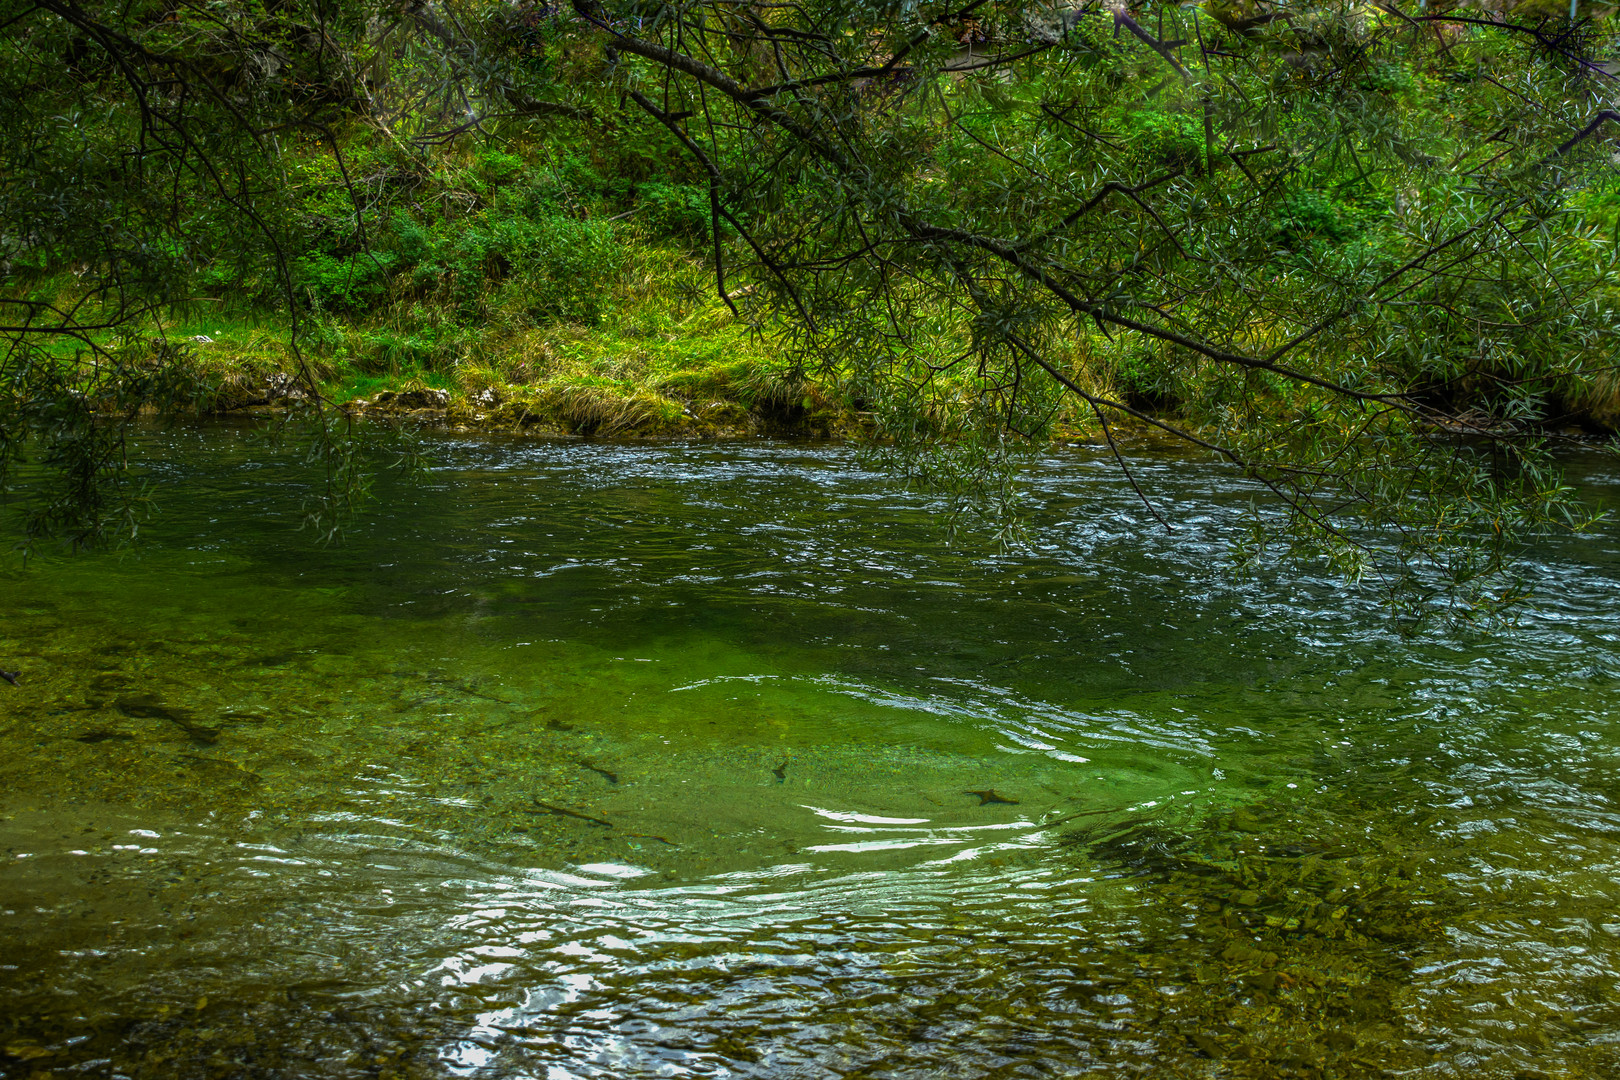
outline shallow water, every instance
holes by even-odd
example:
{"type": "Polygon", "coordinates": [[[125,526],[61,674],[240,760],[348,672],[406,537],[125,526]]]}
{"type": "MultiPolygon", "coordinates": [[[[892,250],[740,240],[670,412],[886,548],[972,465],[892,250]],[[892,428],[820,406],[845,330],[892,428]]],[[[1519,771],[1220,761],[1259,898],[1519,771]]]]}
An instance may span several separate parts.
{"type": "MultiPolygon", "coordinates": [[[[1036,463],[1027,551],[943,544],[935,505],[861,469],[847,449],[787,444],[636,446],[442,441],[425,483],[379,482],[377,501],[336,549],[294,532],[304,473],[225,432],[151,434],[161,512],[131,551],[10,565],[0,600],[0,666],[22,670],[17,688],[0,686],[0,1072],[7,1076],[252,1077],[1612,1077],[1620,1074],[1620,774],[1616,773],[1620,550],[1614,531],[1545,546],[1529,566],[1540,601],[1512,632],[1399,637],[1374,596],[1295,572],[1232,581],[1221,560],[1243,493],[1217,469],[1166,456],[1140,460],[1138,477],[1173,510],[1174,533],[1158,529],[1104,457],[1074,449],[1036,463]]],[[[1590,462],[1580,467],[1602,497],[1618,478],[1590,462]]]]}

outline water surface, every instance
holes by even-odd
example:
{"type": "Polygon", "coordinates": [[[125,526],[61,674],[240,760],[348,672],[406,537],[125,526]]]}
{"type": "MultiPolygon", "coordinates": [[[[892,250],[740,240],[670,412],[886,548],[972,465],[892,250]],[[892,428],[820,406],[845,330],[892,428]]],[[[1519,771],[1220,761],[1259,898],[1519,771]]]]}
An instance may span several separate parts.
{"type": "MultiPolygon", "coordinates": [[[[0,686],[0,1069],[6,1076],[253,1077],[1611,1077],[1620,1074],[1620,912],[1617,901],[1616,535],[1549,542],[1527,564],[1539,602],[1510,633],[1398,635],[1374,595],[1298,570],[1233,580],[1223,558],[1247,494],[1216,466],[1150,455],[1135,466],[1176,527],[1159,529],[1106,458],[1075,448],[1034,464],[1028,548],[943,543],[938,508],[831,447],[765,443],[638,446],[445,440],[424,483],[379,480],[376,501],[335,549],[293,530],[307,475],[228,432],[151,434],[160,512],[133,550],[9,566],[0,603],[0,666],[22,669],[18,688],[0,686]]],[[[1600,498],[1616,479],[1591,462],[1581,467],[1600,498]]]]}

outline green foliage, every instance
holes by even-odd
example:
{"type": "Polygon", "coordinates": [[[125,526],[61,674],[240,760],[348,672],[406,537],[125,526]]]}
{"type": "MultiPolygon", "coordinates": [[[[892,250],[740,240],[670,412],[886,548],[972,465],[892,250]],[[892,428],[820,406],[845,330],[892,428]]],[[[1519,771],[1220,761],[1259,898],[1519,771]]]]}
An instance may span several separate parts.
{"type": "Polygon", "coordinates": [[[1362,233],[1365,227],[1364,215],[1357,208],[1316,189],[1295,189],[1279,199],[1272,214],[1274,242],[1289,249],[1297,251],[1319,243],[1338,244],[1362,233]]]}
{"type": "Polygon", "coordinates": [[[491,224],[485,263],[492,257],[512,266],[511,279],[502,286],[505,293],[521,295],[529,318],[536,324],[561,321],[590,325],[600,318],[612,286],[625,259],[613,225],[600,219],[580,220],[559,216],[536,219],[507,218],[491,224]]]}
{"type": "Polygon", "coordinates": [[[353,314],[365,311],[378,303],[387,294],[390,253],[368,251],[339,257],[323,251],[298,257],[294,262],[296,286],[307,296],[313,311],[340,314],[353,314]]]}
{"type": "Polygon", "coordinates": [[[519,178],[526,170],[527,164],[521,156],[504,151],[483,147],[477,155],[473,170],[484,183],[497,186],[509,183],[519,178]]]}
{"type": "Polygon", "coordinates": [[[1121,117],[1119,138],[1124,142],[1133,158],[1145,166],[1193,171],[1201,170],[1206,156],[1206,143],[1201,117],[1185,111],[1170,111],[1160,108],[1145,108],[1128,112],[1121,117]]]}
{"type": "Polygon", "coordinates": [[[675,238],[691,241],[702,241],[709,237],[711,226],[711,209],[707,187],[689,184],[675,184],[654,182],[639,185],[637,191],[644,226],[655,236],[675,238]]]}
{"type": "Polygon", "coordinates": [[[1610,179],[1577,194],[1571,205],[1580,213],[1583,224],[1595,230],[1611,243],[1620,242],[1620,179],[1610,179]]]}
{"type": "Polygon", "coordinates": [[[1361,90],[1388,94],[1399,94],[1412,92],[1420,89],[1421,79],[1409,64],[1387,58],[1377,58],[1368,63],[1357,84],[1361,90]]]}
{"type": "Polygon", "coordinates": [[[1113,374],[1115,383],[1125,404],[1155,414],[1174,414],[1182,403],[1184,392],[1181,382],[1181,371],[1158,351],[1133,351],[1125,356],[1118,364],[1113,374]]]}

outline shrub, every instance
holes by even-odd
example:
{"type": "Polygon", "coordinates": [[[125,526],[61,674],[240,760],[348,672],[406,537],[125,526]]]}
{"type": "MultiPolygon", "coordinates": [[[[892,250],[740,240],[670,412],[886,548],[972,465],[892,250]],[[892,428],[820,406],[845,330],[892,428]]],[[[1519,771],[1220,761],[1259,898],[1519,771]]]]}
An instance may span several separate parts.
{"type": "Polygon", "coordinates": [[[699,241],[708,237],[711,225],[711,211],[708,187],[691,184],[647,183],[638,188],[642,222],[651,235],[699,241]]]}
{"type": "Polygon", "coordinates": [[[375,306],[387,294],[390,269],[398,260],[390,253],[380,251],[339,256],[326,252],[316,252],[296,258],[294,265],[296,283],[308,296],[317,310],[332,313],[357,313],[375,306]]]}
{"type": "Polygon", "coordinates": [[[1301,189],[1289,193],[1278,202],[1272,216],[1272,229],[1275,243],[1296,252],[1321,241],[1337,245],[1361,234],[1365,228],[1356,208],[1316,190],[1301,189]]]}

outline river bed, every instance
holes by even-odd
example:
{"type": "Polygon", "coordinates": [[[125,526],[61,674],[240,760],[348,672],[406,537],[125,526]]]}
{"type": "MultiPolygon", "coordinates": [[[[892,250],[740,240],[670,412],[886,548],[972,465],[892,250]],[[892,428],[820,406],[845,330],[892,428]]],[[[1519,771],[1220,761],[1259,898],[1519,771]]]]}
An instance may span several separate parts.
{"type": "MultiPolygon", "coordinates": [[[[0,577],[0,667],[20,669],[17,687],[0,686],[0,1076],[33,1077],[1413,1077],[1592,1078],[1620,1076],[1620,747],[1615,690],[1620,681],[1620,545],[1615,528],[1544,544],[1525,565],[1537,598],[1515,627],[1488,633],[1441,626],[1403,638],[1375,593],[1293,567],[1236,579],[1225,556],[1249,494],[1216,466],[1147,453],[1133,467],[1175,528],[1159,528],[1107,457],[1085,447],[1048,453],[1030,465],[1027,544],[1007,552],[970,533],[946,544],[938,504],[868,470],[843,446],[761,442],[655,445],[436,439],[425,479],[378,478],[375,498],[334,548],[295,530],[308,473],[228,431],[145,433],[159,511],[128,550],[9,563],[0,577]]],[[[1575,463],[1600,498],[1620,479],[1611,463],[1575,463]]]]}

